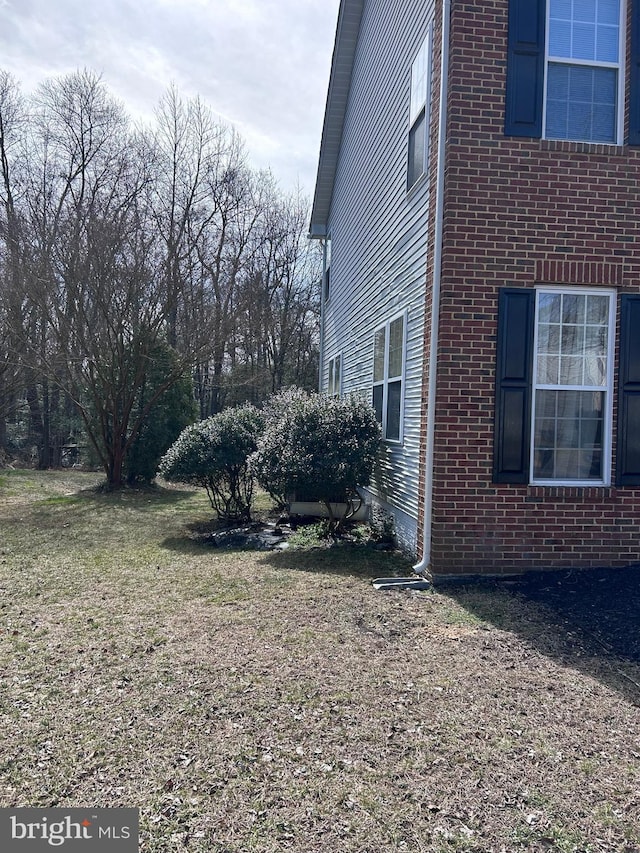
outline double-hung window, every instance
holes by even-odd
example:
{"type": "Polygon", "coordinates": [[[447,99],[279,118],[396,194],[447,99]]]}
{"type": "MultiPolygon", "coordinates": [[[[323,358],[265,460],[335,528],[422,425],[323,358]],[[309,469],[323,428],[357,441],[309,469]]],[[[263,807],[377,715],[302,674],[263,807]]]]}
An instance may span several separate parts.
{"type": "Polygon", "coordinates": [[[611,412],[612,375],[615,305],[613,292],[599,290],[579,291],[573,290],[539,289],[536,295],[530,477],[531,483],[580,483],[607,484],[610,480],[611,412]]]}
{"type": "Polygon", "coordinates": [[[378,419],[382,426],[383,438],[393,441],[402,441],[403,384],[405,361],[405,316],[401,315],[377,329],[374,336],[373,391],[373,405],[378,419]]]}
{"type": "Polygon", "coordinates": [[[338,354],[329,360],[328,367],[328,379],[327,394],[331,397],[337,397],[341,395],[341,354],[338,354]]]}
{"type": "Polygon", "coordinates": [[[545,134],[547,138],[610,143],[618,142],[620,134],[620,104],[622,100],[621,43],[621,12],[622,0],[548,0],[545,123],[545,134]]]}
{"type": "Polygon", "coordinates": [[[612,481],[612,459],[616,458],[615,482],[619,485],[640,485],[640,335],[640,294],[623,294],[620,298],[620,327],[618,331],[617,402],[613,401],[617,298],[613,290],[601,287],[577,287],[541,286],[537,288],[504,288],[500,290],[496,362],[496,411],[493,480],[499,483],[575,486],[609,486],[612,481]],[[614,455],[613,411],[617,411],[615,451],[614,455]]]}
{"type": "Polygon", "coordinates": [[[428,107],[431,57],[430,52],[430,30],[411,66],[411,79],[408,152],[407,188],[411,189],[426,171],[427,155],[428,107]]]}
{"type": "Polygon", "coordinates": [[[505,101],[505,135],[582,142],[640,145],[640,4],[635,0],[508,0],[508,41],[505,101]],[[625,111],[628,117],[628,136],[623,137],[625,111]],[[629,38],[629,61],[627,66],[627,34],[629,38]],[[625,110],[625,91],[628,97],[625,110]]]}
{"type": "Polygon", "coordinates": [[[328,301],[330,296],[330,279],[331,257],[331,235],[329,234],[326,238],[324,246],[324,297],[325,301],[328,301]]]}

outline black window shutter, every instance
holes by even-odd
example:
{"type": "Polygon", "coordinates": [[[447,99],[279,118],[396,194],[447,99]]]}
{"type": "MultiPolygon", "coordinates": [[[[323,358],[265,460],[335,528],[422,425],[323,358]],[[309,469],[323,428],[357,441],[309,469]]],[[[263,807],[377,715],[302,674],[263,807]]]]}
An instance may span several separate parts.
{"type": "Polygon", "coordinates": [[[532,357],[535,291],[524,289],[504,288],[500,290],[499,301],[497,348],[495,434],[493,481],[499,483],[527,483],[529,479],[530,435],[532,376],[532,357]]]}
{"type": "Polygon", "coordinates": [[[546,0],[509,0],[507,75],[505,113],[505,135],[510,136],[519,136],[537,138],[542,136],[543,91],[545,43],[546,0]]]}
{"type": "Polygon", "coordinates": [[[629,124],[629,145],[640,145],[640,0],[632,0],[631,15],[631,46],[630,79],[629,124]]]}
{"type": "Polygon", "coordinates": [[[618,419],[617,464],[617,485],[640,486],[640,295],[622,295],[621,302],[620,347],[618,419]]]}

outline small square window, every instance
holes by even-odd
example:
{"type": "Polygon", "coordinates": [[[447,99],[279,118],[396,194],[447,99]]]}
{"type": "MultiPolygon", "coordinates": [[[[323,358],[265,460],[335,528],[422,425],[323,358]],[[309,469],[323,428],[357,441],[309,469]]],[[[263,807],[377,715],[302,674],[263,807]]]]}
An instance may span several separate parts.
{"type": "Polygon", "coordinates": [[[325,301],[328,301],[330,294],[330,279],[331,257],[331,237],[329,234],[326,238],[324,245],[324,295],[325,301]]]}
{"type": "Polygon", "coordinates": [[[342,372],[341,357],[340,353],[329,360],[328,369],[328,377],[327,394],[332,397],[340,396],[341,392],[341,374],[342,372]]]}

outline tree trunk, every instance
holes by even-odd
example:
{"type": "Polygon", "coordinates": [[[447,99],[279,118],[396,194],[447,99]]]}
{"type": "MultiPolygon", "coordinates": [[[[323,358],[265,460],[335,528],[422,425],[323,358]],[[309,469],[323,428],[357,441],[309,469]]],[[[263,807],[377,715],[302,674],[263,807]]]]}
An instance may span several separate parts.
{"type": "MultiPolygon", "coordinates": [[[[2,458],[7,452],[7,422],[5,413],[0,413],[0,463],[2,462],[2,458]]],[[[0,408],[3,406],[0,402],[0,408]]]]}
{"type": "Polygon", "coordinates": [[[42,413],[39,394],[36,382],[30,381],[25,390],[25,394],[30,413],[29,432],[29,441],[36,444],[37,451],[38,462],[41,456],[43,425],[42,424],[42,413]]]}
{"type": "Polygon", "coordinates": [[[51,467],[51,419],[49,389],[49,385],[48,381],[45,377],[42,382],[42,440],[39,459],[39,467],[42,471],[51,467]]]}
{"type": "Polygon", "coordinates": [[[108,488],[114,490],[121,489],[124,485],[124,471],[125,453],[119,442],[113,447],[113,451],[106,471],[108,488]]]}

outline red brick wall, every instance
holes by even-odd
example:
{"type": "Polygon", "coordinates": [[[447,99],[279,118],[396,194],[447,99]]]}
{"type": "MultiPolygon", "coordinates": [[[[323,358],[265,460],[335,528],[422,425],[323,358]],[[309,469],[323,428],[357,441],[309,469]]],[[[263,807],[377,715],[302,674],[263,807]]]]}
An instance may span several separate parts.
{"type": "Polygon", "coordinates": [[[544,284],[611,286],[622,292],[640,292],[640,148],[509,138],[503,135],[507,28],[507,0],[452,2],[444,235],[437,388],[432,541],[432,568],[435,574],[508,573],[534,568],[628,564],[640,561],[640,488],[570,488],[492,484],[492,471],[497,305],[499,287],[544,284]]]}

